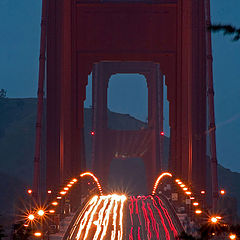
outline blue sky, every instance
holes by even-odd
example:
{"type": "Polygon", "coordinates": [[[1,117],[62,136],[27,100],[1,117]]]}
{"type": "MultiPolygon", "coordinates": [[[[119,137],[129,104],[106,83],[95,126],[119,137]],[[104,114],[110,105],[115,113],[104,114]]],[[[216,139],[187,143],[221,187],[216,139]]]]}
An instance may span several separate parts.
{"type": "MultiPolygon", "coordinates": [[[[29,0],[0,0],[0,64],[1,68],[0,73],[0,88],[8,89],[8,97],[35,97],[37,92],[38,62],[39,50],[40,28],[41,1],[29,0]]],[[[240,47],[240,42],[232,42],[230,37],[224,36],[219,32],[213,35],[213,57],[215,97],[215,107],[217,131],[217,145],[218,161],[224,166],[234,171],[240,171],[240,150],[239,146],[240,138],[240,110],[239,106],[240,100],[240,63],[239,59],[240,47]]],[[[141,119],[146,120],[146,90],[144,80],[132,77],[128,87],[124,89],[123,82],[130,76],[121,76],[121,78],[113,77],[109,87],[110,109],[122,112],[128,112],[141,119]],[[125,94],[124,98],[117,98],[117,95],[125,94]],[[138,98],[140,103],[136,104],[138,98]]],[[[240,5],[240,0],[211,0],[211,14],[213,23],[232,23],[240,28],[240,17],[239,13],[240,5]]],[[[86,105],[90,105],[89,99],[86,105]]]]}

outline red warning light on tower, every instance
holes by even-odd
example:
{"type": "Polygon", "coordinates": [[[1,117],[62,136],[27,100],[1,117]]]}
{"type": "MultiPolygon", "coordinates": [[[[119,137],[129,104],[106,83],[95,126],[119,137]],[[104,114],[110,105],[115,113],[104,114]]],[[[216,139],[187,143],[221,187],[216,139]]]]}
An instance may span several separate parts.
{"type": "Polygon", "coordinates": [[[91,131],[91,135],[94,136],[95,134],[95,132],[93,131],[91,131]]]}
{"type": "Polygon", "coordinates": [[[160,133],[163,137],[164,136],[164,132],[163,131],[160,133]]]}

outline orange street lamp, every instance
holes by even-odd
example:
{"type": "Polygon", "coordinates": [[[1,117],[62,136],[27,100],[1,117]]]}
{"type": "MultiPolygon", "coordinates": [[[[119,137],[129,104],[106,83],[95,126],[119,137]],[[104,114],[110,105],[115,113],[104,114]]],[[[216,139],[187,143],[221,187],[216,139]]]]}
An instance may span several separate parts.
{"type": "Polygon", "coordinates": [[[67,191],[70,189],[68,187],[64,187],[64,190],[67,191]]]}
{"type": "Polygon", "coordinates": [[[210,219],[211,223],[216,224],[218,221],[219,220],[215,217],[211,217],[210,219]]]}
{"type": "Polygon", "coordinates": [[[200,214],[203,212],[199,209],[198,209],[194,212],[199,215],[200,214]]]}
{"type": "Polygon", "coordinates": [[[189,195],[193,194],[189,191],[184,192],[188,195],[189,195]]]}
{"type": "Polygon", "coordinates": [[[179,185],[183,184],[180,180],[178,183],[179,185]]]}
{"type": "Polygon", "coordinates": [[[34,235],[36,237],[41,237],[42,235],[42,233],[40,232],[35,232],[34,235]]]}
{"type": "Polygon", "coordinates": [[[72,187],[72,184],[68,184],[67,187],[70,187],[68,188],[72,187]]]}
{"type": "Polygon", "coordinates": [[[35,217],[33,214],[29,214],[28,217],[29,220],[32,221],[36,218],[35,217]]]}
{"type": "Polygon", "coordinates": [[[50,190],[48,190],[47,193],[50,194],[53,192],[50,190]]]}
{"type": "Polygon", "coordinates": [[[57,206],[58,204],[59,203],[55,201],[53,202],[52,203],[53,206],[57,206]]]}
{"type": "Polygon", "coordinates": [[[75,183],[76,181],[77,183],[77,179],[75,178],[71,180],[75,183]]]}
{"type": "Polygon", "coordinates": [[[189,189],[185,187],[184,186],[183,190],[186,191],[189,189]]]}
{"type": "Polygon", "coordinates": [[[182,188],[186,186],[183,184],[181,184],[180,187],[182,187],[182,188]]]}
{"type": "Polygon", "coordinates": [[[50,211],[49,209],[49,213],[55,213],[55,210],[51,209],[50,211]]]}
{"type": "Polygon", "coordinates": [[[176,179],[175,182],[177,182],[177,183],[181,181],[178,179],[176,179]]]}
{"type": "Polygon", "coordinates": [[[194,202],[193,205],[194,206],[198,206],[200,204],[198,202],[194,202]]]}
{"type": "Polygon", "coordinates": [[[229,238],[232,240],[236,239],[236,234],[231,234],[230,233],[229,238]]]}
{"type": "Polygon", "coordinates": [[[203,189],[201,192],[201,194],[205,194],[206,193],[203,189]]]}
{"type": "Polygon", "coordinates": [[[65,195],[66,193],[66,191],[61,191],[60,193],[61,195],[65,195]]]}
{"type": "Polygon", "coordinates": [[[216,216],[217,219],[220,220],[223,218],[220,216],[216,216]]]}
{"type": "Polygon", "coordinates": [[[42,217],[45,213],[44,210],[40,209],[39,209],[37,213],[38,215],[42,217]]]}

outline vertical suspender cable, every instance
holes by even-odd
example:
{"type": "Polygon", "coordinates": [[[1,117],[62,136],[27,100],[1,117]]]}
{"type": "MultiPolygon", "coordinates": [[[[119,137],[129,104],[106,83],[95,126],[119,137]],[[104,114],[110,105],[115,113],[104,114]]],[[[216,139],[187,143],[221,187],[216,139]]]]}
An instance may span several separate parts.
{"type": "Polygon", "coordinates": [[[216,145],[216,137],[215,133],[216,129],[215,122],[214,101],[214,91],[213,82],[212,61],[212,52],[211,33],[208,29],[211,23],[210,16],[210,0],[205,0],[205,18],[207,31],[206,36],[206,48],[207,66],[206,70],[207,86],[208,101],[209,117],[209,122],[210,120],[209,126],[210,146],[211,160],[211,164],[212,186],[212,205],[213,209],[216,209],[217,202],[218,196],[218,181],[217,166],[216,145]]]}
{"type": "Polygon", "coordinates": [[[38,87],[38,92],[37,113],[36,128],[35,145],[34,166],[33,192],[33,196],[35,200],[39,200],[40,194],[40,157],[41,145],[42,129],[43,107],[44,86],[45,74],[45,68],[46,42],[47,20],[47,0],[42,0],[42,7],[41,28],[40,50],[39,62],[39,66],[38,87]]]}

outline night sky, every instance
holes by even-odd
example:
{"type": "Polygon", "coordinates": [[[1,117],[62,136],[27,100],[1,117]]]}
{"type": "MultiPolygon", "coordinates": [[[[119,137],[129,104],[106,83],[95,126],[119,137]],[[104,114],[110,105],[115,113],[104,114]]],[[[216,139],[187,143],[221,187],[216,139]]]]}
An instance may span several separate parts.
{"type": "MultiPolygon", "coordinates": [[[[0,88],[6,89],[9,98],[17,98],[36,97],[37,89],[38,65],[40,29],[41,1],[31,0],[0,0],[0,64],[1,68],[0,73],[0,88]]],[[[221,35],[223,33],[215,33],[212,38],[213,42],[214,76],[215,98],[215,107],[217,131],[217,150],[219,163],[232,170],[240,172],[240,109],[239,105],[240,101],[240,41],[236,42],[232,42],[230,37],[221,35]]],[[[117,75],[110,78],[109,91],[109,109],[124,113],[128,113],[140,119],[145,121],[147,117],[147,99],[146,84],[143,76],[135,75],[117,75]]],[[[240,17],[239,13],[240,5],[240,0],[211,0],[211,14],[213,23],[230,23],[240,27],[240,17]]],[[[91,105],[90,96],[90,87],[87,88],[87,95],[86,106],[91,105]]],[[[164,122],[167,124],[168,119],[166,115],[164,122]]],[[[168,129],[166,128],[166,133],[168,136],[168,129]]]]}

